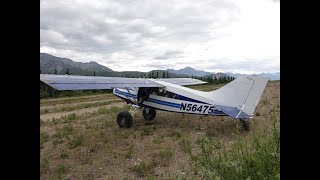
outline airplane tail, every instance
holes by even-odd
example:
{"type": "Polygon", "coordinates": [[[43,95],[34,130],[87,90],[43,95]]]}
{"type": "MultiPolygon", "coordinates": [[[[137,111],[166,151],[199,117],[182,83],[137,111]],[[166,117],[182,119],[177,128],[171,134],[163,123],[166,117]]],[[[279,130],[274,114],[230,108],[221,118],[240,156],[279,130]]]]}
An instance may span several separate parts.
{"type": "Polygon", "coordinates": [[[217,108],[233,118],[243,119],[246,118],[251,118],[256,107],[260,100],[262,94],[269,79],[269,78],[265,77],[261,77],[254,75],[245,75],[239,77],[233,81],[217,90],[210,92],[211,98],[216,100],[217,104],[216,105],[217,108]]]}

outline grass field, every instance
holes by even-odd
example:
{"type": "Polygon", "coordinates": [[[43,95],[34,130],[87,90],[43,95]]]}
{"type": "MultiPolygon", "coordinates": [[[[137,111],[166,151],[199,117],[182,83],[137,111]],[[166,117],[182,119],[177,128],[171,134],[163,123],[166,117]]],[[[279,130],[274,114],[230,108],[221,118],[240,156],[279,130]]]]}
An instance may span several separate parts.
{"type": "MultiPolygon", "coordinates": [[[[157,116],[154,122],[145,122],[140,112],[135,113],[133,127],[129,129],[120,129],[116,122],[117,112],[130,107],[112,94],[101,94],[86,96],[44,99],[40,99],[40,179],[248,179],[279,179],[280,167],[280,130],[280,81],[270,81],[267,86],[255,112],[255,116],[251,121],[249,132],[243,131],[240,122],[228,117],[220,117],[173,113],[157,111],[157,116]]],[[[200,85],[191,88],[207,91],[218,88],[223,85],[200,85]]]]}

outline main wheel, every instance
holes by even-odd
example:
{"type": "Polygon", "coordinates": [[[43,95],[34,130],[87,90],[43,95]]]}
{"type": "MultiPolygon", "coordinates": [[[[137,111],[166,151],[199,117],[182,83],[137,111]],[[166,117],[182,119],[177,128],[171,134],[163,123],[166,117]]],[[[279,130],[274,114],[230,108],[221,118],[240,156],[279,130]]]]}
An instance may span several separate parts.
{"type": "Polygon", "coordinates": [[[151,108],[144,108],[142,112],[143,116],[145,120],[150,121],[154,120],[156,116],[156,110],[151,108]]]}
{"type": "Polygon", "coordinates": [[[132,118],[131,114],[127,111],[123,111],[119,113],[118,112],[117,118],[117,122],[120,128],[130,128],[132,124],[132,118]]]}

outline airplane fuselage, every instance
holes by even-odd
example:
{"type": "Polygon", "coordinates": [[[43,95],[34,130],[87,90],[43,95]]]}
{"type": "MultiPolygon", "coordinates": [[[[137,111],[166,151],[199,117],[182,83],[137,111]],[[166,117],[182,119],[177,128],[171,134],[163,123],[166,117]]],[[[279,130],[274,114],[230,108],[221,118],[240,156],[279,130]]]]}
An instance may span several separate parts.
{"type": "MultiPolygon", "coordinates": [[[[217,110],[214,105],[206,102],[202,102],[191,98],[192,97],[187,97],[177,93],[173,93],[168,91],[164,88],[161,93],[159,91],[158,94],[154,92],[150,94],[148,98],[139,105],[142,107],[152,108],[154,109],[173,112],[182,113],[196,114],[209,115],[222,116],[227,115],[221,111],[217,110]]],[[[113,91],[114,94],[125,101],[129,104],[137,104],[138,98],[138,90],[133,88],[127,89],[115,88],[113,91]]]]}

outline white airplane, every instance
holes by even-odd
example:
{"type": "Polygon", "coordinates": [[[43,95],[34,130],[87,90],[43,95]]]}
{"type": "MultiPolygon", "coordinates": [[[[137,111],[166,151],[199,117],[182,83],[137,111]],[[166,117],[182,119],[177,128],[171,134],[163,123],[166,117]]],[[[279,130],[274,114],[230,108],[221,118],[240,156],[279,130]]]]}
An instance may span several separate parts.
{"type": "Polygon", "coordinates": [[[249,75],[241,76],[222,87],[216,90],[209,92],[205,92],[184,87],[186,85],[191,85],[204,84],[207,83],[196,79],[186,78],[150,79],[142,79],[114,77],[83,76],[63,75],[40,74],[40,80],[55,89],[60,90],[83,90],[106,89],[113,89],[113,93],[118,97],[122,99],[128,104],[132,104],[130,111],[122,111],[117,116],[117,122],[120,128],[130,128],[132,124],[132,116],[138,109],[142,110],[142,113],[145,120],[150,121],[154,120],[156,116],[156,110],[166,111],[180,113],[184,113],[204,115],[223,116],[229,116],[235,119],[239,119],[242,123],[245,130],[249,130],[248,119],[252,118],[256,107],[260,100],[262,94],[269,79],[265,77],[260,77],[253,75],[249,75]]]}

